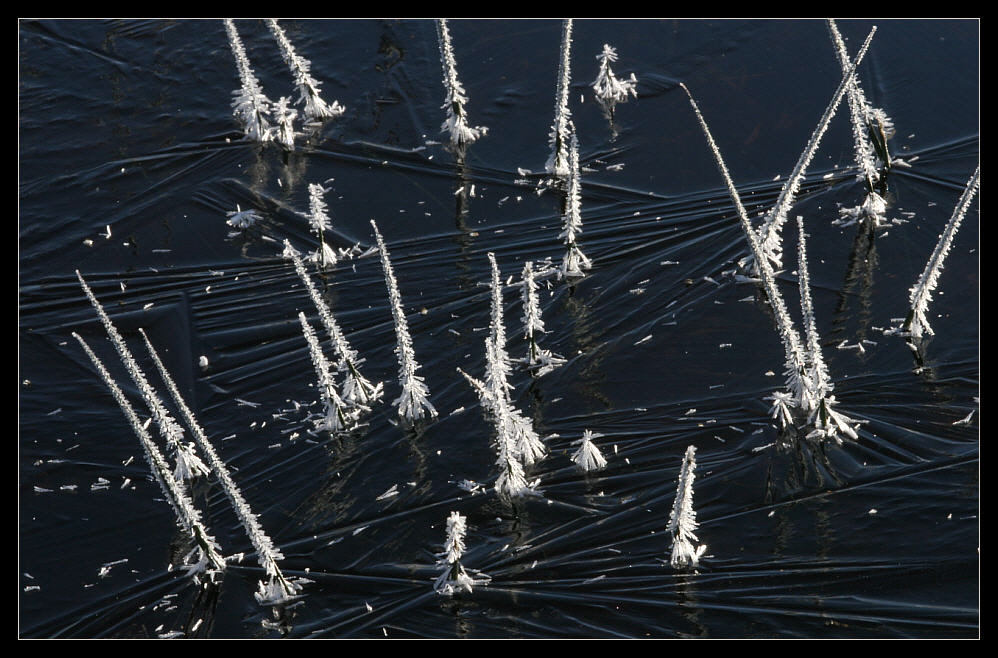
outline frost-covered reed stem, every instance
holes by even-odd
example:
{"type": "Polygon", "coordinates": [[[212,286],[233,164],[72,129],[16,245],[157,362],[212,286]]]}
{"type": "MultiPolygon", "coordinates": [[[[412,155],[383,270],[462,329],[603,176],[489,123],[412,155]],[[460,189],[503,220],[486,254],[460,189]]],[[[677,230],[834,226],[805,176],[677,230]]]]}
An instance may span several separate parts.
{"type": "Polygon", "coordinates": [[[573,124],[570,123],[569,171],[565,209],[563,220],[564,227],[559,236],[564,242],[566,249],[562,264],[559,270],[560,275],[565,278],[576,278],[585,276],[585,271],[591,268],[592,264],[589,258],[585,256],[578,244],[578,237],[582,232],[581,199],[581,181],[578,148],[578,142],[573,124]]]}
{"type": "Polygon", "coordinates": [[[679,83],[688,95],[691,103],[737,211],[743,230],[749,243],[752,254],[758,264],[762,281],[775,315],[780,336],[785,349],[787,386],[790,390],[797,405],[809,411],[813,406],[813,394],[810,390],[806,359],[799,334],[793,324],[782,296],[775,282],[775,275],[768,259],[765,255],[757,234],[751,224],[736,188],[725,164],[723,158],[697,105],[685,84],[679,83]]]}
{"type": "Polygon", "coordinates": [[[704,544],[695,547],[694,543],[699,541],[695,532],[699,525],[696,519],[696,513],[693,508],[693,490],[696,447],[691,445],[687,449],[680,471],[676,497],[671,513],[668,529],[672,536],[673,542],[670,564],[675,569],[698,567],[700,558],[708,547],[704,544]]]}
{"type": "Polygon", "coordinates": [[[328,213],[328,208],[323,197],[328,190],[319,184],[310,183],[308,187],[309,193],[309,222],[312,229],[319,239],[319,246],[315,258],[320,267],[334,267],[338,260],[336,253],[324,240],[325,232],[331,230],[331,223],[328,213]]]}
{"type": "Polygon", "coordinates": [[[267,24],[279,46],[283,59],[290,69],[299,93],[298,105],[304,103],[304,114],[307,119],[320,121],[325,119],[338,117],[344,113],[345,108],[335,101],[328,105],[320,96],[320,84],[310,73],[311,65],[310,61],[298,55],[282,29],[275,19],[267,19],[267,24]]]}
{"type": "Polygon", "coordinates": [[[614,62],[618,59],[616,50],[608,44],[604,44],[602,53],[595,58],[600,62],[598,76],[591,85],[598,100],[612,113],[616,103],[627,101],[629,95],[637,96],[636,86],[637,82],[633,72],[629,80],[619,80],[615,75],[610,66],[610,62],[614,62]]]}
{"type": "Polygon", "coordinates": [[[422,377],[415,373],[420,367],[415,358],[407,321],[387,248],[373,218],[371,222],[379,249],[394,322],[397,341],[396,353],[399,363],[399,378],[403,393],[391,404],[397,407],[399,417],[404,421],[413,422],[423,419],[425,416],[436,417],[438,413],[429,401],[429,392],[422,377]]]}
{"type": "Polygon", "coordinates": [[[528,350],[525,362],[538,377],[565,363],[565,359],[545,349],[541,349],[537,343],[537,334],[545,333],[544,323],[542,319],[538,295],[538,286],[534,277],[533,262],[528,260],[524,265],[521,277],[521,295],[523,314],[524,337],[528,344],[528,350]]]}
{"type": "Polygon", "coordinates": [[[282,96],[273,106],[273,114],[276,125],[274,129],[274,139],[288,150],[294,150],[294,139],[296,133],[294,129],[294,121],[297,116],[297,111],[289,107],[289,98],[282,96]]]}
{"type": "Polygon", "coordinates": [[[780,234],[790,209],[795,201],[808,166],[813,158],[824,134],[855,74],[856,69],[865,55],[877,29],[875,25],[867,37],[855,60],[845,73],[836,91],[813,132],[793,171],[787,179],[774,206],[766,216],[758,233],[760,242],[767,259],[779,268],[782,262],[782,239],[780,234]]]}
{"type": "Polygon", "coordinates": [[[488,255],[491,269],[491,311],[490,334],[485,343],[487,367],[486,385],[495,401],[494,414],[498,422],[511,435],[514,455],[519,458],[528,466],[544,457],[546,448],[528,420],[513,405],[510,392],[513,388],[508,381],[510,370],[510,360],[505,348],[506,338],[504,320],[501,277],[494,254],[490,251],[488,255]]]}
{"type": "Polygon", "coordinates": [[[250,139],[261,142],[272,141],[274,134],[268,120],[272,103],[264,94],[261,86],[254,74],[235,26],[231,19],[223,19],[231,50],[235,58],[242,88],[233,92],[234,99],[232,104],[234,115],[241,121],[245,133],[250,139]]]}
{"type": "MultiPolygon", "coordinates": [[[[872,192],[879,179],[879,174],[875,161],[876,156],[868,134],[868,126],[870,122],[868,115],[869,107],[859,83],[858,78],[854,76],[847,89],[847,100],[849,105],[854,141],[854,150],[856,162],[862,178],[866,183],[868,191],[872,192]]],[[[843,74],[849,73],[850,61],[844,41],[834,20],[828,18],[827,23],[843,74]]]]}
{"type": "Polygon", "coordinates": [[[466,105],[469,100],[461,83],[458,78],[456,63],[446,19],[438,19],[436,26],[443,74],[443,82],[445,90],[445,102],[441,107],[446,110],[446,118],[441,127],[441,132],[448,132],[452,146],[464,146],[472,143],[487,133],[488,127],[481,126],[472,128],[468,123],[466,105]]]}
{"type": "Polygon", "coordinates": [[[571,174],[569,159],[569,140],[571,112],[568,106],[571,71],[572,19],[565,19],[563,23],[555,107],[555,114],[550,134],[551,154],[545,166],[547,172],[561,178],[566,178],[571,174]]]}
{"type": "Polygon", "coordinates": [[[348,402],[363,405],[369,405],[382,398],[382,383],[373,384],[361,374],[359,368],[365,361],[350,345],[325,301],[322,297],[305,269],[304,263],[296,250],[285,240],[285,253],[290,255],[294,263],[297,274],[305,286],[313,303],[317,309],[320,320],[331,338],[337,361],[337,369],[345,374],[342,397],[348,402]]]}
{"type": "Polygon", "coordinates": [[[340,398],[330,372],[330,365],[324,355],[313,330],[307,320],[304,313],[300,311],[299,318],[304,336],[308,345],[311,358],[317,377],[317,385],[323,405],[323,417],[316,424],[316,430],[324,430],[334,433],[346,431],[353,427],[355,423],[356,413],[340,398]]]}
{"type": "Polygon", "coordinates": [[[894,333],[919,338],[924,334],[935,335],[927,319],[928,305],[932,298],[932,293],[936,287],[945,259],[949,252],[955,235],[980,185],[980,165],[978,165],[965,187],[951,217],[940,236],[934,249],[923,271],[915,285],[910,290],[910,299],[911,309],[899,330],[894,333]]]}
{"type": "Polygon", "coordinates": [[[143,447],[143,452],[149,466],[166,499],[174,510],[177,524],[192,540],[194,547],[185,559],[189,558],[196,553],[197,559],[193,564],[189,563],[185,568],[194,576],[205,571],[212,572],[222,572],[225,568],[225,562],[218,543],[202,523],[200,512],[196,509],[187,493],[172,476],[168,465],[125,396],[99,359],[81,337],[73,331],[73,336],[80,344],[94,365],[105,384],[122,410],[143,447]]]}
{"type": "Polygon", "coordinates": [[[194,451],[193,443],[184,443],[183,430],[168,412],[161,399],[149,383],[121,336],[79,271],[75,270],[82,288],[98,315],[111,341],[114,345],[131,378],[140,392],[156,423],[160,433],[174,454],[176,461],[175,476],[179,482],[210,472],[194,451]]]}
{"type": "Polygon", "coordinates": [[[268,583],[260,582],[257,597],[262,592],[277,592],[280,596],[275,600],[260,600],[265,604],[283,602],[296,596],[301,589],[300,583],[286,578],[278,564],[284,556],[265,532],[231,476],[228,468],[216,451],[196,418],[184,400],[179,390],[144,330],[140,329],[147,349],[182,416],[190,429],[193,437],[204,455],[256,551],[258,562],[269,579],[268,583]]]}
{"type": "Polygon", "coordinates": [[[822,355],[819,335],[817,330],[809,281],[809,275],[806,248],[806,238],[804,230],[803,217],[797,216],[798,230],[798,277],[803,321],[805,332],[806,352],[812,388],[817,399],[824,399],[833,387],[822,355]]]}
{"type": "Polygon", "coordinates": [[[484,585],[490,583],[490,577],[477,573],[475,577],[470,576],[460,562],[465,550],[465,538],[467,530],[466,517],[455,511],[450,514],[447,521],[446,538],[438,563],[443,569],[441,574],[434,583],[434,589],[437,593],[448,596],[464,591],[471,593],[474,585],[484,585]]]}

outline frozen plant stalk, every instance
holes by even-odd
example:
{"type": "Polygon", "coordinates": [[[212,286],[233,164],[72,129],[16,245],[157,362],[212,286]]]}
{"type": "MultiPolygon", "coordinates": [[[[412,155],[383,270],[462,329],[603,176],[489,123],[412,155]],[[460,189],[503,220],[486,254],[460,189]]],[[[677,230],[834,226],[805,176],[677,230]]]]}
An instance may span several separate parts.
{"type": "Polygon", "coordinates": [[[178,481],[184,481],[200,475],[208,474],[208,469],[196,454],[193,443],[184,443],[183,430],[171,416],[156,392],[148,382],[144,374],[132,355],[122,337],[77,269],[78,279],[85,293],[98,315],[109,337],[116,349],[131,378],[140,392],[156,423],[161,435],[173,452],[176,461],[175,476],[178,481]]]}
{"type": "Polygon", "coordinates": [[[456,147],[464,146],[472,143],[487,133],[487,127],[480,126],[472,128],[468,123],[466,108],[468,101],[465,91],[458,78],[455,57],[453,51],[448,27],[446,19],[437,19],[437,30],[443,76],[443,82],[446,94],[444,103],[441,107],[446,110],[446,119],[442,125],[441,132],[449,132],[451,144],[456,147]]]}
{"type": "Polygon", "coordinates": [[[140,329],[147,349],[171,395],[232,506],[256,552],[258,561],[268,578],[268,582],[260,581],[256,595],[260,603],[265,605],[285,602],[297,596],[301,589],[302,580],[288,580],[278,565],[283,556],[263,529],[230,474],[224,462],[214,449],[206,434],[182,397],[179,390],[144,331],[140,329]]]}
{"type": "Polygon", "coordinates": [[[289,98],[282,96],[273,106],[273,113],[276,124],[275,130],[275,139],[288,150],[294,150],[294,145],[295,132],[293,124],[297,115],[297,111],[289,107],[289,98]]]}
{"type": "Polygon", "coordinates": [[[950,250],[953,239],[980,185],[980,166],[978,165],[966,186],[923,271],[915,285],[910,290],[910,299],[911,309],[901,326],[888,332],[919,339],[923,334],[934,335],[934,332],[928,322],[926,315],[931,296],[937,285],[944,261],[950,250]]]}
{"type": "Polygon", "coordinates": [[[346,109],[334,100],[332,104],[328,104],[320,97],[320,83],[313,78],[310,73],[311,63],[306,59],[298,55],[282,29],[275,19],[268,19],[267,24],[279,46],[284,60],[291,71],[299,93],[298,104],[304,103],[304,114],[307,119],[320,121],[325,119],[339,117],[346,109]]]}
{"type": "Polygon", "coordinates": [[[637,97],[636,85],[637,81],[633,73],[629,80],[619,80],[610,67],[610,63],[618,60],[616,50],[608,44],[604,44],[602,53],[595,58],[600,62],[598,77],[591,85],[598,100],[612,113],[616,103],[627,101],[629,95],[637,97]]]}
{"type": "Polygon", "coordinates": [[[568,106],[569,90],[571,75],[570,65],[571,57],[572,31],[572,19],[563,20],[560,59],[556,92],[555,115],[550,134],[550,144],[552,152],[545,166],[546,171],[560,178],[566,178],[571,174],[569,159],[569,125],[571,117],[571,112],[568,106]]]}
{"type": "Polygon", "coordinates": [[[699,525],[696,520],[696,513],[693,508],[693,489],[695,462],[695,446],[690,445],[687,450],[680,471],[676,496],[670,517],[668,529],[672,536],[673,542],[670,564],[675,569],[696,568],[700,558],[708,547],[704,544],[695,547],[694,543],[699,541],[695,533],[699,525]]]}
{"type": "Polygon", "coordinates": [[[225,569],[225,562],[220,553],[220,547],[202,523],[200,512],[196,509],[187,493],[172,476],[168,465],[125,396],[99,359],[79,335],[73,331],[73,336],[81,345],[125,415],[142,445],[144,455],[156,480],[175,513],[177,524],[192,541],[193,549],[185,556],[186,570],[194,577],[203,572],[208,572],[210,578],[225,569]]]}
{"type": "Polygon", "coordinates": [[[439,594],[450,596],[461,591],[472,592],[475,585],[487,585],[491,579],[487,576],[476,572],[476,577],[470,576],[460,561],[465,549],[466,517],[457,512],[452,512],[447,520],[447,532],[443,552],[438,554],[440,558],[438,564],[443,568],[442,572],[434,584],[434,590],[439,594]]]}
{"type": "Polygon", "coordinates": [[[310,183],[308,187],[309,191],[309,206],[310,210],[309,221],[313,231],[319,239],[319,248],[314,258],[321,267],[331,267],[336,265],[338,259],[334,250],[324,242],[324,232],[331,230],[331,223],[328,214],[328,208],[323,197],[328,190],[318,184],[310,183]]]}
{"type": "Polygon", "coordinates": [[[242,88],[233,92],[234,100],[232,104],[234,115],[241,121],[245,133],[250,139],[261,142],[272,141],[274,132],[267,119],[270,115],[271,102],[264,94],[261,86],[254,74],[237,31],[231,19],[223,19],[232,52],[236,62],[242,88]]]}
{"type": "Polygon", "coordinates": [[[534,278],[533,261],[527,261],[522,272],[521,296],[523,309],[524,337],[528,344],[528,352],[525,361],[538,377],[565,363],[565,359],[539,347],[537,343],[536,334],[545,333],[537,291],[538,287],[534,278]]]}
{"type": "Polygon", "coordinates": [[[795,201],[808,166],[813,158],[832,118],[851,83],[857,67],[865,56],[877,28],[873,26],[855,60],[845,72],[837,89],[812,134],[794,169],[784,184],[776,203],[766,216],[758,232],[758,236],[764,255],[774,266],[779,267],[782,262],[782,243],[781,230],[787,219],[788,214],[795,201]]]}
{"type": "Polygon", "coordinates": [[[592,267],[591,261],[582,251],[578,245],[578,235],[582,233],[581,200],[581,184],[578,149],[578,142],[574,128],[570,121],[569,175],[566,196],[566,207],[563,219],[564,227],[559,237],[563,239],[566,249],[562,264],[559,270],[561,276],[565,278],[577,278],[585,276],[585,271],[592,267]]]}
{"type": "Polygon", "coordinates": [[[330,366],[322,351],[317,339],[303,312],[299,312],[299,318],[303,333],[309,348],[310,354],[317,377],[317,385],[319,389],[324,411],[323,416],[316,424],[316,429],[320,431],[325,430],[334,433],[341,432],[351,429],[356,423],[356,410],[350,408],[338,395],[333,379],[330,373],[330,366]]]}
{"type": "Polygon", "coordinates": [[[598,447],[593,443],[593,439],[602,435],[594,433],[586,428],[583,434],[578,450],[573,454],[571,459],[581,470],[586,471],[599,470],[605,467],[607,462],[598,447]]]}
{"type": "Polygon", "coordinates": [[[326,303],[319,293],[305,269],[304,264],[297,251],[285,240],[284,244],[285,248],[284,253],[290,255],[294,263],[297,274],[304,284],[318,312],[320,320],[331,338],[337,359],[336,368],[345,375],[342,391],[344,400],[349,403],[366,406],[380,399],[382,395],[382,383],[373,384],[360,373],[359,367],[365,360],[350,345],[326,303]]]}
{"type": "Polygon", "coordinates": [[[371,224],[374,231],[380,254],[394,322],[397,341],[396,353],[399,363],[399,378],[403,393],[391,404],[397,407],[399,417],[405,422],[415,422],[427,416],[436,418],[437,412],[429,400],[429,392],[422,377],[415,373],[420,367],[415,358],[407,321],[387,248],[373,218],[371,224]]]}

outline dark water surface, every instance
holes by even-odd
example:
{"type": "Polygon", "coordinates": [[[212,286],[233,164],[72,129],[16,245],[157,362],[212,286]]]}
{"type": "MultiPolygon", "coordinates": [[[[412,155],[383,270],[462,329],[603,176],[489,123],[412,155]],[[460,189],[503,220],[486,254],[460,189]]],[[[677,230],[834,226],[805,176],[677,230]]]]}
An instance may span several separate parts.
{"type": "MultiPolygon", "coordinates": [[[[450,26],[472,123],[490,128],[460,165],[439,142],[443,95],[435,28],[431,21],[282,21],[289,38],[345,113],[290,153],[245,141],[229,107],[239,80],[221,21],[25,21],[20,24],[19,339],[19,632],[21,637],[280,637],[976,637],[979,633],[979,412],[962,425],[979,397],[979,205],[974,202],[954,243],[930,310],[935,337],[924,345],[921,369],[904,341],[879,331],[906,312],[908,296],[979,157],[979,24],[975,21],[883,21],[859,73],[868,98],[895,119],[894,151],[911,165],[889,173],[889,217],[908,220],[876,234],[831,225],[839,207],[861,203],[845,105],[831,123],[792,215],[805,216],[816,317],[840,410],[864,423],[855,442],[781,447],[764,398],[782,386],[783,349],[760,290],[729,275],[749,247],[680,81],[695,95],[751,215],[771,207],[841,77],[823,21],[576,21],[571,98],[583,163],[583,249],[595,265],[586,279],[543,289],[544,346],[571,360],[540,379],[515,370],[514,401],[546,436],[550,455],[530,470],[542,495],[507,505],[495,495],[491,426],[456,366],[482,378],[489,309],[487,252],[494,252],[504,279],[519,274],[525,260],[560,259],[560,194],[536,189],[547,156],[561,36],[558,21],[455,21],[450,26]],[[157,388],[162,388],[136,330],[143,326],[261,522],[285,556],[285,572],[313,580],[279,629],[252,595],[262,572],[226,497],[212,480],[196,483],[193,497],[226,554],[248,553],[214,588],[202,589],[172,565],[182,537],[130,426],[70,332],[86,338],[137,407],[142,404],[75,277],[80,269],[157,388]],[[345,260],[318,283],[371,378],[385,382],[386,397],[362,431],[344,437],[312,432],[303,404],[315,410],[315,377],[296,314],[316,312],[279,243],[315,249],[307,221],[308,183],[326,182],[337,247],[373,244],[369,220],[376,219],[391,252],[418,359],[440,418],[413,433],[395,425],[390,401],[399,395],[393,324],[378,258],[345,260]],[[686,446],[699,450],[694,502],[707,552],[697,574],[672,570],[667,523],[686,446]],[[434,594],[435,560],[451,510],[468,516],[466,566],[491,575],[491,585],[451,598],[434,594]],[[604,42],[618,48],[617,73],[637,75],[639,97],[617,107],[612,128],[589,89],[604,42]],[[584,477],[568,459],[585,428],[599,433],[608,468],[584,477]],[[263,221],[239,234],[224,222],[235,206],[260,212],[263,221]],[[466,479],[485,484],[485,492],[469,493],[456,485],[466,479]]],[[[262,21],[236,21],[261,85],[272,99],[293,93],[291,77],[262,21]]],[[[521,357],[519,291],[511,285],[504,294],[510,355],[521,357]]],[[[794,317],[799,317],[795,264],[778,278],[794,317]]],[[[871,23],[845,20],[839,25],[854,53],[871,23]]],[[[795,258],[796,227],[785,230],[788,258],[795,258]]]]}

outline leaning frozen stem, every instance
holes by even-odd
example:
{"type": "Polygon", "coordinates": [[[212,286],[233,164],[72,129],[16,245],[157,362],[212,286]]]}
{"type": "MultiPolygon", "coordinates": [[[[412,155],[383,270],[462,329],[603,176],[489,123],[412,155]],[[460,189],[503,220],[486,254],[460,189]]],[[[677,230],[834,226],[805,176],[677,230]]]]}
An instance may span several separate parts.
{"type": "Polygon", "coordinates": [[[472,143],[487,133],[487,127],[479,126],[474,128],[469,125],[466,108],[468,98],[458,77],[455,57],[453,52],[450,35],[446,19],[438,19],[437,24],[438,39],[445,92],[445,101],[441,107],[446,110],[446,118],[441,127],[441,132],[448,132],[452,146],[464,146],[472,143]]]}
{"type": "Polygon", "coordinates": [[[917,339],[924,334],[935,335],[927,319],[928,305],[932,298],[932,294],[938,283],[945,259],[949,252],[955,235],[980,185],[980,165],[978,165],[965,187],[951,217],[940,236],[934,249],[922,273],[916,283],[910,290],[910,309],[908,315],[900,326],[888,332],[917,339]]]}
{"type": "Polygon", "coordinates": [[[190,429],[193,437],[226,495],[257,554],[257,559],[267,578],[267,582],[260,581],[258,589],[270,595],[259,602],[266,604],[278,604],[293,599],[300,593],[303,580],[294,580],[286,578],[279,566],[279,561],[283,559],[283,555],[263,529],[232,477],[227,466],[215,450],[201,426],[181,395],[179,390],[144,331],[140,329],[147,349],[182,416],[190,429]]]}
{"type": "Polygon", "coordinates": [[[320,96],[320,84],[310,73],[311,63],[306,59],[298,55],[282,29],[274,19],[268,19],[267,24],[279,46],[282,56],[292,73],[299,95],[298,104],[304,103],[304,114],[306,119],[318,121],[339,116],[344,113],[344,107],[334,100],[330,105],[326,103],[320,96]]]}
{"type": "Polygon", "coordinates": [[[336,387],[330,372],[330,366],[322,351],[314,332],[307,320],[304,313],[300,311],[299,318],[303,333],[309,348],[311,358],[316,374],[323,410],[321,417],[315,424],[317,430],[337,433],[350,430],[355,426],[358,413],[363,409],[353,407],[344,402],[336,391],[336,387]]]}
{"type": "Polygon", "coordinates": [[[399,378],[403,393],[391,404],[397,407],[399,417],[406,422],[415,422],[426,417],[437,417],[437,412],[429,400],[429,391],[422,377],[415,373],[420,367],[415,358],[407,321],[387,248],[373,218],[371,222],[379,249],[394,322],[397,341],[396,352],[399,363],[399,378]]]}
{"type": "Polygon", "coordinates": [[[234,115],[241,121],[246,136],[253,140],[261,142],[271,141],[275,135],[268,120],[271,110],[272,103],[264,94],[262,88],[251,67],[240,37],[231,19],[223,19],[230,46],[236,62],[241,84],[240,89],[233,92],[234,99],[232,105],[234,115]]]}
{"type": "Polygon", "coordinates": [[[546,171],[560,178],[566,178],[571,174],[569,159],[569,140],[571,112],[568,105],[571,71],[572,19],[565,19],[562,25],[562,35],[557,85],[556,90],[555,115],[550,134],[550,140],[551,154],[545,166],[546,171]]]}
{"type": "Polygon", "coordinates": [[[110,375],[103,364],[81,337],[74,331],[73,336],[81,345],[131,425],[143,448],[144,455],[156,480],[175,513],[177,524],[191,541],[193,548],[185,559],[187,571],[196,578],[198,574],[206,571],[213,580],[214,574],[224,571],[225,563],[219,545],[202,523],[201,516],[184,488],[180,486],[171,473],[168,465],[120,388],[110,375]]]}

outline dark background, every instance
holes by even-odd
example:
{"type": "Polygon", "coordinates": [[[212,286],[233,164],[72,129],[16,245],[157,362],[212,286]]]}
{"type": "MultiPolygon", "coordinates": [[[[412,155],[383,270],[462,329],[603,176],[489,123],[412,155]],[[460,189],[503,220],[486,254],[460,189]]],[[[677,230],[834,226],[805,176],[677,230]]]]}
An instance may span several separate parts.
{"type": "MultiPolygon", "coordinates": [[[[888,217],[908,220],[876,234],[831,225],[839,207],[860,204],[846,104],[833,119],[791,217],[805,216],[816,317],[840,410],[864,423],[857,442],[779,447],[764,398],[781,387],[784,354],[768,307],[753,284],[737,284],[729,272],[749,248],[680,82],[696,97],[751,215],[771,206],[841,77],[824,21],[575,21],[571,99],[583,160],[583,250],[595,263],[587,279],[543,291],[544,345],[571,361],[538,380],[516,370],[514,401],[548,439],[549,457],[531,470],[541,495],[508,506],[489,489],[495,474],[491,427],[457,366],[481,378],[489,309],[487,252],[495,252],[503,277],[518,276],[525,260],[560,259],[560,197],[535,191],[547,155],[561,37],[558,20],[451,21],[450,28],[472,124],[490,127],[460,165],[440,143],[443,94],[434,23],[426,20],[281,21],[289,38],[345,113],[291,153],[244,141],[229,105],[239,80],[221,21],[79,21],[22,21],[19,26],[19,633],[21,637],[149,637],[177,631],[196,637],[976,637],[979,633],[979,416],[960,426],[979,396],[979,206],[975,200],[955,240],[929,311],[936,336],[923,345],[921,368],[904,341],[879,331],[907,311],[908,296],[979,157],[979,23],[975,21],[883,21],[858,74],[867,96],[896,121],[892,150],[912,166],[891,171],[888,217]],[[314,580],[279,630],[251,595],[261,572],[225,496],[212,481],[193,487],[206,522],[227,554],[248,552],[214,590],[202,591],[171,565],[181,537],[124,416],[70,333],[81,333],[137,406],[142,404],[75,277],[82,271],[157,388],[162,389],[136,329],[144,327],[260,520],[283,553],[286,573],[314,580]],[[386,398],[354,436],[312,435],[304,408],[318,397],[297,313],[316,314],[279,242],[315,248],[307,225],[308,183],[324,183],[337,246],[372,245],[369,219],[376,219],[391,253],[420,364],[441,419],[413,433],[396,426],[390,403],[399,393],[391,316],[378,258],[345,261],[318,283],[371,378],[385,382],[386,398]],[[686,446],[699,449],[694,501],[707,554],[695,575],[670,569],[667,523],[686,446]],[[450,599],[431,590],[449,512],[468,515],[466,566],[489,574],[492,584],[450,599]],[[617,107],[612,127],[589,89],[604,42],[618,48],[617,73],[637,75],[639,97],[617,107]],[[598,432],[608,468],[586,478],[568,459],[584,429],[598,432]],[[260,212],[263,221],[239,235],[224,223],[235,206],[260,212]],[[473,495],[456,486],[464,478],[486,485],[473,495]],[[400,495],[376,500],[395,484],[400,495]]],[[[263,21],[238,20],[247,53],[268,97],[294,94],[291,77],[263,21]]],[[[779,282],[793,316],[799,317],[794,222],[785,231],[788,264],[779,282]]],[[[510,354],[521,357],[519,288],[504,293],[510,354]]],[[[853,54],[872,24],[842,20],[840,27],[853,54]]]]}

